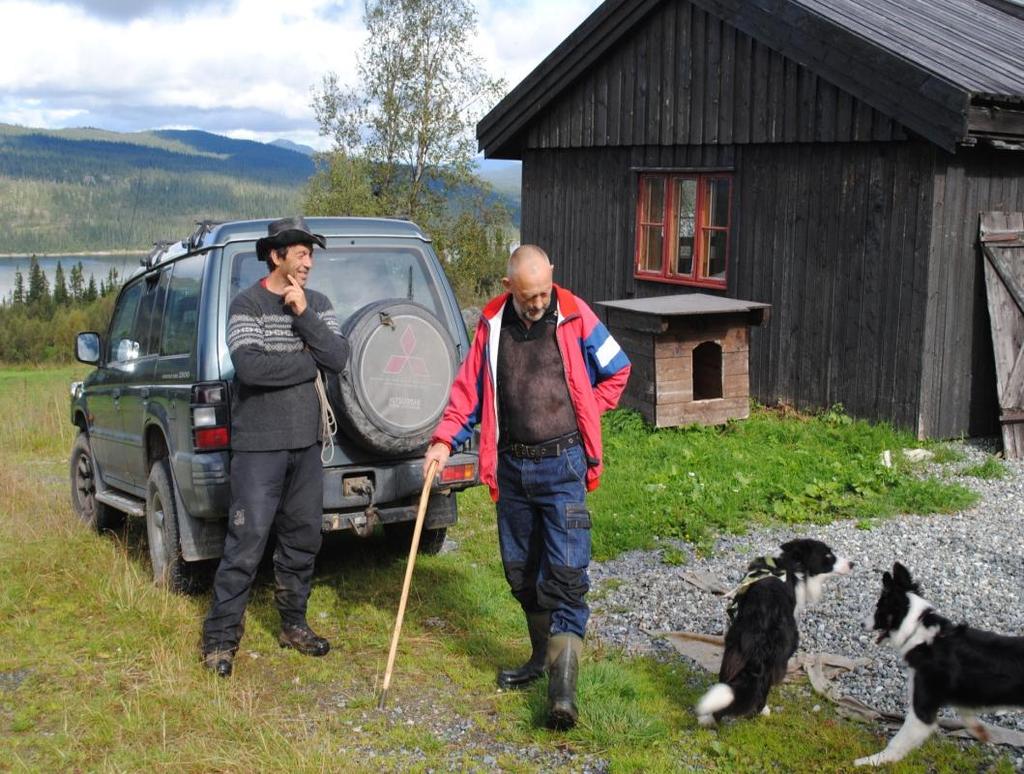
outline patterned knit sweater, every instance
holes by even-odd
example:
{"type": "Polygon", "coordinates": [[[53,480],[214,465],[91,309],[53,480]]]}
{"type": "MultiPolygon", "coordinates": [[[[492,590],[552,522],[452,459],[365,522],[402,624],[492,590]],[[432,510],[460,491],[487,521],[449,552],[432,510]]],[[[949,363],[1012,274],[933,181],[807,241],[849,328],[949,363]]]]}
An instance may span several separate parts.
{"type": "Polygon", "coordinates": [[[348,342],[340,333],[340,327],[330,301],[321,293],[306,288],[307,309],[297,317],[284,305],[282,297],[257,284],[239,293],[232,302],[229,313],[227,342],[235,370],[232,404],[232,449],[238,451],[266,451],[305,448],[317,442],[320,423],[320,408],[314,385],[318,366],[336,372],[343,369],[349,354],[348,342]]]}

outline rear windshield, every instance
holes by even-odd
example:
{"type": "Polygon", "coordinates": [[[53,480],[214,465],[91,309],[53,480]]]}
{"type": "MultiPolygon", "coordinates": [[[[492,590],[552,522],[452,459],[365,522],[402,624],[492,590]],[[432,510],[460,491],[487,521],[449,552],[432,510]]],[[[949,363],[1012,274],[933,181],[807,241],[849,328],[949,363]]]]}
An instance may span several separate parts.
{"type": "MultiPolygon", "coordinates": [[[[422,250],[412,247],[360,247],[316,249],[308,287],[325,294],[333,305],[339,322],[343,322],[357,310],[369,303],[386,298],[397,298],[413,300],[423,305],[443,321],[447,320],[440,298],[428,268],[427,257],[422,250]]],[[[266,263],[258,260],[254,250],[235,253],[231,259],[229,301],[242,290],[256,283],[268,274],[266,263]]]]}

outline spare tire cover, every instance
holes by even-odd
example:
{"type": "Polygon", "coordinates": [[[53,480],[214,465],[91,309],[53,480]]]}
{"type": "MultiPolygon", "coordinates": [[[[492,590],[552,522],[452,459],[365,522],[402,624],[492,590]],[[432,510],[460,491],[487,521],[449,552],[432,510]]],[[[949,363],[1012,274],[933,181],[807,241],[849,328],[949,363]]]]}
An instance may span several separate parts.
{"type": "Polygon", "coordinates": [[[445,408],[458,365],[456,350],[450,334],[442,322],[423,305],[404,299],[386,299],[371,303],[355,312],[343,325],[342,332],[348,339],[351,351],[348,367],[338,376],[336,392],[332,390],[332,402],[339,414],[339,429],[370,451],[391,455],[414,452],[428,442],[445,408]]]}

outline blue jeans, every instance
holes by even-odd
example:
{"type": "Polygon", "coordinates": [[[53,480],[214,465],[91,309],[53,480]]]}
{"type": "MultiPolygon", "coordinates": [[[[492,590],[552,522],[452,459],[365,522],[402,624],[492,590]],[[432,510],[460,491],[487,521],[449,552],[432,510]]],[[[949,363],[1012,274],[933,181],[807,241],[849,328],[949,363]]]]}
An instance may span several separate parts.
{"type": "Polygon", "coordinates": [[[527,613],[551,611],[551,634],[572,633],[583,638],[590,611],[584,598],[589,588],[588,568],[591,551],[591,519],[585,503],[586,460],[582,448],[577,444],[558,456],[535,459],[515,457],[506,452],[499,453],[497,472],[499,492],[497,507],[498,534],[504,571],[512,593],[527,613]]]}

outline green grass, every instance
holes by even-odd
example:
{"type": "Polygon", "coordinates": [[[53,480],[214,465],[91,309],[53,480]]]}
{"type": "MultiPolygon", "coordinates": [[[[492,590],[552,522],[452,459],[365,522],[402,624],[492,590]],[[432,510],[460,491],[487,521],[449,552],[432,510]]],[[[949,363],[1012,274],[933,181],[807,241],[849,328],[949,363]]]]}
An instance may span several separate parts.
{"type": "Polygon", "coordinates": [[[653,547],[656,538],[679,538],[705,547],[720,532],[736,533],[767,523],[815,524],[845,518],[863,521],[899,513],[950,513],[974,504],[976,496],[966,488],[914,475],[914,467],[900,454],[892,453],[893,468],[880,465],[881,453],[922,445],[910,434],[885,425],[853,420],[836,408],[816,416],[787,415],[756,407],[749,418],[717,428],[695,426],[650,431],[637,413],[619,410],[604,416],[606,473],[601,488],[590,497],[595,522],[594,557],[607,558],[629,549],[653,547]]]}
{"type": "Polygon", "coordinates": [[[987,457],[983,462],[965,467],[960,471],[963,476],[973,477],[987,480],[1004,478],[1006,475],[1006,471],[1005,467],[1001,461],[994,457],[987,457]]]}
{"type": "MultiPolygon", "coordinates": [[[[142,525],[134,524],[125,533],[93,535],[71,517],[65,459],[73,437],[68,419],[67,382],[83,368],[0,370],[0,771],[307,771],[581,770],[587,762],[608,761],[611,772],[850,771],[853,758],[879,750],[886,733],[836,716],[803,682],[772,693],[773,716],[708,731],[697,728],[690,708],[712,678],[678,659],[633,658],[589,643],[580,677],[581,725],[565,735],[543,729],[544,686],[501,694],[493,686],[496,666],[520,661],[529,647],[517,604],[509,597],[497,553],[493,506],[481,488],[460,498],[460,523],[450,533],[458,548],[444,556],[419,557],[386,712],[376,709],[405,563],[386,554],[379,545],[344,537],[330,539],[319,557],[309,617],[335,643],[326,659],[308,659],[277,647],[272,573],[263,570],[253,592],[235,674],[228,682],[204,672],[197,663],[200,626],[209,597],[174,597],[152,587],[142,525]],[[506,749],[492,764],[483,762],[484,740],[497,740],[506,749]]],[[[669,514],[695,512],[691,503],[740,481],[727,463],[746,455],[741,488],[800,494],[799,468],[806,470],[805,484],[833,470],[835,462],[860,454],[864,471],[879,448],[898,448],[906,440],[892,432],[846,422],[830,437],[828,421],[756,413],[746,428],[741,422],[720,431],[696,429],[650,433],[621,413],[608,419],[609,467],[603,491],[636,498],[624,503],[593,498],[596,538],[610,555],[616,546],[639,545],[645,523],[650,534],[671,534],[669,514]],[[649,483],[672,483],[671,464],[695,473],[704,486],[656,495],[660,511],[640,507],[649,483]],[[617,532],[610,511],[634,512],[636,532],[617,532]],[[818,460],[829,438],[845,451],[818,460]],[[690,451],[685,463],[657,459],[690,451]],[[784,482],[773,491],[768,482],[785,472],[784,482]],[[639,452],[634,463],[627,453],[630,444],[639,452]],[[801,444],[812,444],[814,454],[802,454],[801,444]]],[[[995,748],[972,746],[965,751],[945,739],[934,739],[892,771],[1011,771],[1007,761],[997,761],[995,748]]],[[[777,496],[782,502],[795,502],[814,520],[858,513],[813,506],[817,498],[777,496]]],[[[772,507],[734,522],[709,521],[703,527],[710,536],[717,529],[779,519],[772,507]]],[[[896,470],[885,503],[906,502],[909,471],[896,470]]],[[[803,510],[784,515],[798,521],[803,510]]]]}

